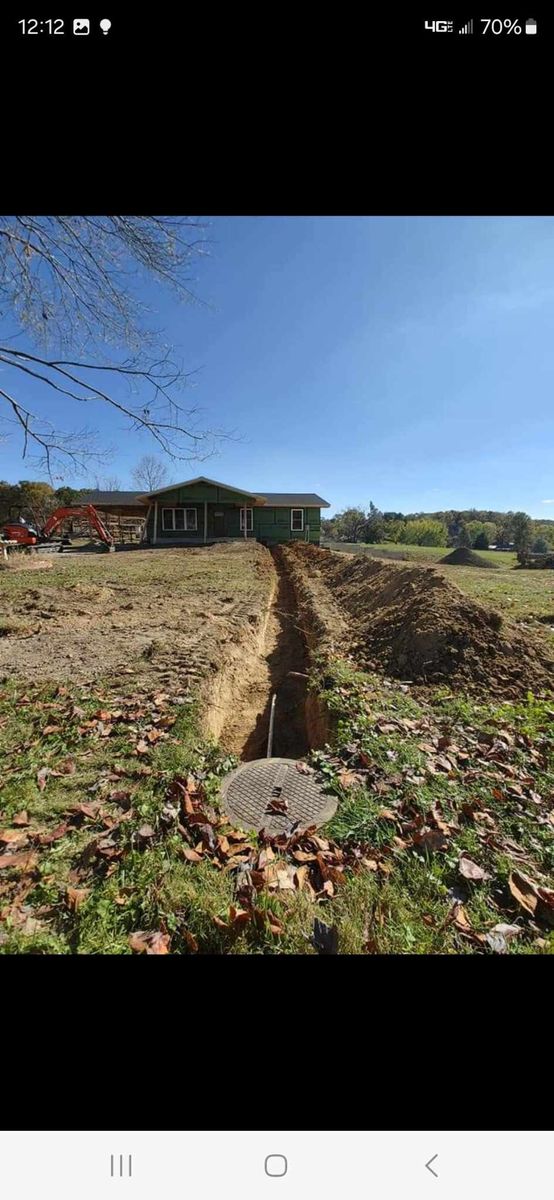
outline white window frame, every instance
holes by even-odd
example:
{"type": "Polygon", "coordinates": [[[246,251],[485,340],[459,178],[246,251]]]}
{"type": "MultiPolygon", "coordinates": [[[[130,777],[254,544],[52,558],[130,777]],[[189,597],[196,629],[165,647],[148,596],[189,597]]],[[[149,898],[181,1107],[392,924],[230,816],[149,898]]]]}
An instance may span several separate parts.
{"type": "Polygon", "coordinates": [[[198,532],[198,512],[197,508],[188,508],[162,507],[162,532],[198,532]],[[178,511],[183,512],[183,520],[184,524],[182,529],[176,529],[175,512],[178,511]],[[171,513],[171,525],[166,524],[166,514],[171,513]],[[193,515],[193,520],[189,521],[189,515],[193,515]]]}
{"type": "Polygon", "coordinates": [[[296,532],[304,532],[304,509],[295,507],[296,508],[291,508],[291,531],[296,532]],[[294,513],[301,513],[301,526],[299,527],[295,526],[294,521],[294,513]]]}
{"type": "MultiPolygon", "coordinates": [[[[246,508],[246,532],[253,532],[253,508],[246,508]]],[[[245,508],[241,506],[240,513],[240,532],[244,533],[244,516],[245,508]]]]}

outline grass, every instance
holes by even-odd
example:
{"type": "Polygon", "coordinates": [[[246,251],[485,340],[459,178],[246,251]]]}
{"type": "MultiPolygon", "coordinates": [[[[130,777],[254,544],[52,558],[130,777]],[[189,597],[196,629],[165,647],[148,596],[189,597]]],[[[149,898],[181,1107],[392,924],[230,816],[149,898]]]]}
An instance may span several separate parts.
{"type": "Polygon", "coordinates": [[[514,867],[552,887],[554,880],[554,838],[546,817],[554,792],[554,737],[551,708],[531,697],[523,705],[477,705],[444,691],[430,706],[337,658],[316,668],[313,683],[337,719],[336,746],[312,754],[341,801],[324,834],[340,847],[361,846],[370,858],[369,869],[347,870],[335,895],[316,904],[302,891],[260,892],[257,908],[282,924],[281,936],[250,924],[233,932],[224,922],[236,901],[234,875],[209,861],[189,862],[183,858],[183,838],[173,823],[165,824],[168,788],[174,776],[202,778],[207,801],[217,809],[220,780],[235,762],[201,739],[195,703],[174,705],[158,699],[158,712],[174,723],[147,755],[137,755],[137,741],[154,728],[153,698],[141,698],[141,715],[113,721],[109,737],[101,736],[106,723],[95,713],[112,711],[121,699],[109,684],[95,690],[5,685],[0,698],[0,750],[7,765],[0,796],[3,828],[56,831],[75,805],[102,799],[102,810],[42,846],[37,867],[27,877],[2,871],[3,953],[129,954],[131,934],[165,931],[174,953],[290,954],[314,952],[309,941],[315,915],[338,930],[340,953],[492,953],[485,939],[497,923],[515,924],[522,932],[506,946],[506,953],[554,953],[554,936],[517,907],[507,884],[514,867]],[[470,757],[451,772],[429,773],[429,739],[447,730],[470,757]],[[86,864],[87,847],[109,832],[104,822],[119,819],[131,804],[133,816],[122,824],[121,856],[86,864]],[[432,827],[437,815],[451,828],[444,849],[437,851],[410,845],[403,827],[409,821],[432,827]],[[495,762],[483,763],[481,738],[500,730],[515,741],[498,783],[495,762]],[[372,766],[367,784],[345,784],[343,773],[360,752],[372,766]],[[508,783],[530,777],[541,804],[508,796],[508,783]],[[465,854],[487,871],[487,880],[475,884],[460,877],[459,860],[465,854]],[[62,772],[48,777],[42,792],[36,780],[44,767],[62,772]],[[141,846],[138,831],[147,825],[156,835],[141,846]],[[25,809],[29,827],[13,826],[13,818],[25,809]],[[452,919],[461,904],[467,931],[452,919]],[[71,887],[84,893],[74,908],[71,887]],[[478,807],[465,816],[468,799],[478,807]],[[475,821],[475,813],[486,815],[486,824],[475,821]],[[25,895],[13,901],[22,885],[25,895]]]}
{"type": "MultiPolygon", "coordinates": [[[[202,717],[192,690],[136,691],[133,676],[88,684],[10,681],[0,685],[0,828],[14,857],[24,854],[27,833],[34,863],[17,862],[0,871],[0,953],[73,954],[131,954],[131,936],[164,934],[174,953],[272,954],[315,953],[310,941],[315,916],[337,929],[340,953],[463,954],[494,952],[494,926],[507,923],[520,931],[503,947],[508,954],[554,953],[554,935],[542,907],[533,917],[512,893],[515,871],[547,888],[554,886],[554,703],[530,697],[522,704],[477,702],[445,689],[424,700],[378,675],[361,673],[350,660],[334,657],[314,664],[311,685],[335,718],[335,743],[313,753],[312,760],[340,799],[335,816],[322,833],[345,854],[346,868],[333,890],[314,899],[306,890],[258,890],[258,923],[229,921],[237,902],[237,873],[208,858],[192,862],[183,857],[185,842],[168,798],[175,777],[200,781],[206,804],[218,813],[220,780],[235,763],[202,736],[202,717]],[[485,878],[473,882],[460,873],[464,855],[485,872],[485,878]],[[451,754],[449,770],[436,761],[451,754]]],[[[548,573],[457,568],[452,577],[462,588],[506,612],[508,583],[518,617],[549,612],[554,581],[548,573]]],[[[182,580],[182,561],[114,557],[101,561],[103,581],[137,589],[155,584],[183,594],[194,584],[182,580]]],[[[76,561],[44,574],[47,588],[67,586],[70,581],[98,587],[98,563],[76,561]]],[[[213,569],[192,556],[196,580],[213,578],[213,569]]],[[[221,592],[229,587],[234,564],[221,561],[221,592]]],[[[40,585],[38,580],[13,576],[14,588],[40,585]]]]}
{"type": "MultiPolygon", "coordinates": [[[[323,539],[322,544],[335,551],[340,551],[348,553],[366,553],[380,557],[394,556],[410,561],[435,563],[451,552],[452,547],[444,547],[409,545],[391,542],[370,544],[360,543],[332,542],[323,539]]],[[[514,567],[518,561],[515,553],[510,551],[486,551],[476,551],[479,555],[498,566],[505,568],[514,567]]]]}

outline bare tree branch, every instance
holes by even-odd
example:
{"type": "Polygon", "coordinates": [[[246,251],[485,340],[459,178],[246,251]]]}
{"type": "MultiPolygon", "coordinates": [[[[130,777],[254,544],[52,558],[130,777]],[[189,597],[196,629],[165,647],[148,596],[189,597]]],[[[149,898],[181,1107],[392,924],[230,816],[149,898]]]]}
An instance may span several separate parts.
{"type": "Polygon", "coordinates": [[[8,377],[0,395],[8,410],[7,422],[21,431],[24,457],[34,450],[49,473],[56,462],[82,471],[91,457],[104,459],[109,451],[98,449],[90,430],[57,431],[46,416],[31,410],[16,384],[19,377],[31,378],[48,394],[50,389],[68,400],[68,425],[73,404],[106,405],[122,416],[131,430],[149,434],[166,456],[179,460],[204,459],[213,454],[220,439],[234,434],[202,427],[198,407],[183,407],[176,396],[181,389],[191,386],[195,372],[187,371],[149,321],[152,314],[140,295],[145,281],[171,289],[180,301],[195,302],[193,266],[209,252],[204,223],[193,218],[153,216],[0,217],[0,316],[16,325],[7,345],[0,347],[0,362],[8,377]]]}

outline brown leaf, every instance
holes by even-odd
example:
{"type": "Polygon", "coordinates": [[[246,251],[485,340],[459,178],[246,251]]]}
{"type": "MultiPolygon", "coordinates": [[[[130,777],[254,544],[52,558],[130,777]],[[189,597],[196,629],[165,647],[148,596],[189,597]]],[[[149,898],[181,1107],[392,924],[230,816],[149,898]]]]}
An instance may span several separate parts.
{"type": "Polygon", "coordinates": [[[74,774],[76,770],[76,765],[73,759],[69,758],[59,764],[58,770],[59,770],[61,774],[74,774]]]}
{"type": "Polygon", "coordinates": [[[52,724],[53,725],[48,725],[41,731],[43,736],[47,736],[56,733],[60,732],[62,727],[58,725],[52,724]]]}
{"type": "Polygon", "coordinates": [[[52,831],[39,835],[38,840],[41,845],[48,845],[64,837],[70,827],[69,822],[64,821],[53,829],[52,831]]]}
{"type": "Polygon", "coordinates": [[[464,907],[460,902],[456,902],[453,908],[453,923],[458,929],[464,932],[469,932],[472,928],[471,922],[464,907]]]}
{"type": "Polygon", "coordinates": [[[302,774],[309,775],[314,773],[314,770],[305,763],[299,760],[296,764],[296,769],[302,774]]]}
{"type": "Polygon", "coordinates": [[[158,932],[149,933],[140,931],[130,935],[128,940],[131,948],[137,952],[144,952],[148,955],[152,955],[169,954],[170,939],[169,935],[158,932]]]}
{"type": "Polygon", "coordinates": [[[12,824],[16,826],[26,826],[30,824],[26,810],[22,810],[22,811],[14,815],[12,819],[12,824]]]}
{"type": "Polygon", "coordinates": [[[155,830],[151,825],[147,824],[143,824],[137,831],[137,836],[142,840],[149,840],[155,836],[155,830]]]}
{"type": "Polygon", "coordinates": [[[460,873],[465,878],[474,881],[481,881],[488,877],[485,870],[466,856],[461,856],[458,864],[460,873]]]}
{"type": "Polygon", "coordinates": [[[188,930],[184,931],[183,935],[188,948],[192,952],[197,952],[199,948],[198,942],[194,935],[188,930]]]}
{"type": "Polygon", "coordinates": [[[301,863],[305,863],[312,862],[316,861],[316,854],[304,851],[298,850],[292,852],[292,857],[297,861],[301,863]]]}
{"type": "Polygon", "coordinates": [[[424,830],[414,834],[413,839],[414,844],[430,850],[437,851],[448,849],[449,844],[448,840],[442,832],[433,830],[424,830]]]}
{"type": "Polygon", "coordinates": [[[81,815],[89,818],[90,819],[95,819],[101,808],[101,801],[95,801],[87,804],[78,804],[71,807],[70,811],[77,816],[81,815]]]}
{"type": "Polygon", "coordinates": [[[15,843],[22,843],[27,840],[28,834],[19,830],[9,830],[0,831],[0,843],[4,844],[15,843]]]}
{"type": "Polygon", "coordinates": [[[384,808],[379,810],[377,814],[378,818],[396,821],[398,820],[398,814],[392,810],[388,808],[384,808]]]}
{"type": "Polygon", "coordinates": [[[112,715],[111,711],[99,709],[92,715],[97,719],[103,722],[107,722],[111,720],[112,715]]]}
{"type": "Polygon", "coordinates": [[[66,893],[66,897],[69,908],[73,911],[77,911],[89,895],[91,889],[79,889],[68,887],[66,893]]]}
{"type": "Polygon", "coordinates": [[[136,754],[140,755],[145,754],[149,752],[149,747],[144,739],[142,739],[137,742],[135,749],[136,754]]]}
{"type": "Polygon", "coordinates": [[[146,739],[151,743],[155,742],[164,736],[160,730],[154,729],[146,733],[146,739]]]}
{"type": "Polygon", "coordinates": [[[338,774],[338,780],[341,786],[346,789],[358,783],[360,778],[354,771],[344,770],[338,774]]]}
{"type": "Polygon", "coordinates": [[[50,772],[49,768],[43,767],[38,770],[36,778],[38,787],[41,792],[45,789],[46,785],[47,778],[50,772]]]}
{"type": "Polygon", "coordinates": [[[508,884],[510,892],[519,905],[528,913],[534,917],[536,910],[538,901],[537,890],[534,884],[528,879],[517,871],[513,871],[509,878],[508,884]]]}
{"type": "Polygon", "coordinates": [[[132,795],[128,791],[120,790],[115,790],[108,793],[107,799],[112,802],[121,806],[126,806],[130,801],[132,795]]]}
{"type": "Polygon", "coordinates": [[[194,850],[187,848],[185,848],[183,852],[184,856],[188,861],[193,862],[202,862],[202,856],[194,850]]]}
{"type": "Polygon", "coordinates": [[[29,871],[35,868],[38,861],[38,854],[29,852],[23,852],[7,855],[0,855],[0,870],[11,868],[23,871],[29,871]]]}

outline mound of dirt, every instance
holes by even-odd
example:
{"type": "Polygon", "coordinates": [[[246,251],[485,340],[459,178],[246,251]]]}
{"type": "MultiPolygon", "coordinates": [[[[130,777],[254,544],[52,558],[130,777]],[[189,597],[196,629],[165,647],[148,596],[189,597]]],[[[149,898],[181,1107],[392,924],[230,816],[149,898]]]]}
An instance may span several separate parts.
{"type": "Polygon", "coordinates": [[[347,648],[352,649],[361,665],[380,670],[406,681],[454,685],[459,684],[466,690],[475,688],[511,698],[531,692],[553,691],[554,657],[530,632],[519,630],[495,612],[464,596],[460,590],[432,568],[388,563],[360,555],[345,560],[344,556],[321,553],[314,547],[297,546],[292,551],[297,561],[349,616],[352,641],[347,648]]]}
{"type": "Polygon", "coordinates": [[[473,566],[493,569],[497,569],[498,565],[483,558],[472,550],[465,547],[459,547],[439,560],[440,564],[473,566]]]}

